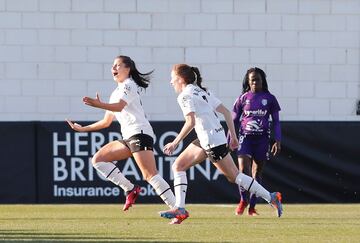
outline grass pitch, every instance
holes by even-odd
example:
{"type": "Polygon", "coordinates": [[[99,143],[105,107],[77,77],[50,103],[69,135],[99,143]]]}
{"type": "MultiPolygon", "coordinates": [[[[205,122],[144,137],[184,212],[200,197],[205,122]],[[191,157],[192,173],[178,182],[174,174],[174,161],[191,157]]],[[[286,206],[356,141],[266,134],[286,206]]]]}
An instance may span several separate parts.
{"type": "Polygon", "coordinates": [[[0,242],[141,242],[276,242],[360,242],[360,204],[341,204],[333,205],[327,204],[309,205],[284,205],[284,216],[278,219],[275,212],[270,206],[263,204],[258,205],[259,216],[255,217],[234,215],[235,205],[223,205],[191,204],[187,206],[191,216],[180,225],[168,225],[169,220],[161,219],[156,212],[167,209],[163,204],[151,205],[137,204],[127,212],[121,211],[122,205],[86,205],[0,205],[0,242]]]}

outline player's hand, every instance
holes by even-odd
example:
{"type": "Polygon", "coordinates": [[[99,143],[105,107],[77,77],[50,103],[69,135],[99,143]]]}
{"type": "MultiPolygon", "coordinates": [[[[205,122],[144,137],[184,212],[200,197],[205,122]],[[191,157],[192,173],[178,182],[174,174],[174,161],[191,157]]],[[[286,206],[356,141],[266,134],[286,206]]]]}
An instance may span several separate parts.
{"type": "Polygon", "coordinates": [[[239,142],[237,138],[235,137],[237,136],[234,136],[230,135],[229,147],[232,151],[236,150],[239,146],[239,142]]]}
{"type": "Polygon", "coordinates": [[[273,145],[271,149],[271,154],[272,152],[273,156],[275,156],[280,153],[281,149],[281,145],[280,141],[276,141],[273,145]]]}
{"type": "Polygon", "coordinates": [[[173,142],[172,142],[170,143],[169,143],[164,146],[163,153],[167,155],[172,155],[172,154],[175,150],[177,146],[178,145],[173,142]]]}
{"type": "Polygon", "coordinates": [[[96,97],[95,98],[85,97],[83,99],[84,104],[95,107],[99,107],[101,104],[102,103],[98,94],[99,93],[96,93],[96,97]]]}
{"type": "Polygon", "coordinates": [[[78,123],[74,123],[68,119],[66,119],[66,121],[71,128],[76,131],[81,132],[82,132],[84,128],[79,124],[78,123]]]}

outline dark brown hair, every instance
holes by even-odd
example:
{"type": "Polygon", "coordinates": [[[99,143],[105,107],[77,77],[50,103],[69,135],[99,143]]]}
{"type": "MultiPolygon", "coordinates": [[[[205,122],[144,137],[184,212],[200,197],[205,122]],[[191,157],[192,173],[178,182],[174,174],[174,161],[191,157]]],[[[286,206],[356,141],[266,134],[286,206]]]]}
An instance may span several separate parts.
{"type": "Polygon", "coordinates": [[[119,56],[117,56],[116,59],[121,59],[121,60],[125,65],[126,67],[130,68],[130,72],[129,73],[130,77],[134,80],[137,85],[144,88],[147,88],[149,84],[150,80],[150,75],[154,72],[152,71],[151,71],[147,73],[140,73],[137,69],[135,63],[130,57],[121,55],[119,56]]]}
{"type": "Polygon", "coordinates": [[[188,84],[195,84],[205,91],[207,91],[207,89],[201,85],[202,81],[202,78],[199,70],[197,67],[193,67],[186,64],[177,64],[173,66],[173,69],[176,75],[177,75],[184,79],[185,83],[188,84]]]}

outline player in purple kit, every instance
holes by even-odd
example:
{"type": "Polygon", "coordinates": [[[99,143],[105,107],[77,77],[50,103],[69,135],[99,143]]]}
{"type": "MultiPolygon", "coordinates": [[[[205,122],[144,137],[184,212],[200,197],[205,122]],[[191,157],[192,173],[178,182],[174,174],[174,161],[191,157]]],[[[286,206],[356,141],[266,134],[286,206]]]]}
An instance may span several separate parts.
{"type": "MultiPolygon", "coordinates": [[[[279,119],[279,115],[280,107],[275,96],[269,92],[265,72],[259,68],[256,67],[248,69],[243,81],[243,90],[241,95],[235,102],[233,109],[233,119],[236,131],[239,135],[239,147],[237,152],[240,171],[245,174],[250,175],[257,181],[261,183],[263,169],[266,161],[269,160],[270,138],[270,124],[269,119],[271,115],[274,132],[275,143],[271,146],[271,152],[274,156],[280,152],[281,148],[281,131],[279,119]]],[[[256,195],[248,193],[247,188],[239,187],[240,195],[241,199],[235,211],[235,215],[242,215],[249,204],[248,214],[252,216],[258,215],[255,207],[257,200],[256,195]]]]}

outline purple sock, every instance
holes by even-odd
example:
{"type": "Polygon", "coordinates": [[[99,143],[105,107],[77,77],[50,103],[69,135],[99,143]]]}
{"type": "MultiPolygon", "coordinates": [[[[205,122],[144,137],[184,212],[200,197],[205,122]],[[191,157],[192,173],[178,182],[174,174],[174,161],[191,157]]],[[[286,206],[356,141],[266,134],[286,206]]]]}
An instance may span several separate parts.
{"type": "Polygon", "coordinates": [[[243,188],[239,186],[240,198],[241,201],[245,201],[248,202],[248,191],[244,190],[243,188]]]}
{"type": "Polygon", "coordinates": [[[257,198],[255,194],[252,194],[250,198],[250,206],[248,207],[252,208],[255,208],[257,202],[257,198]]]}

